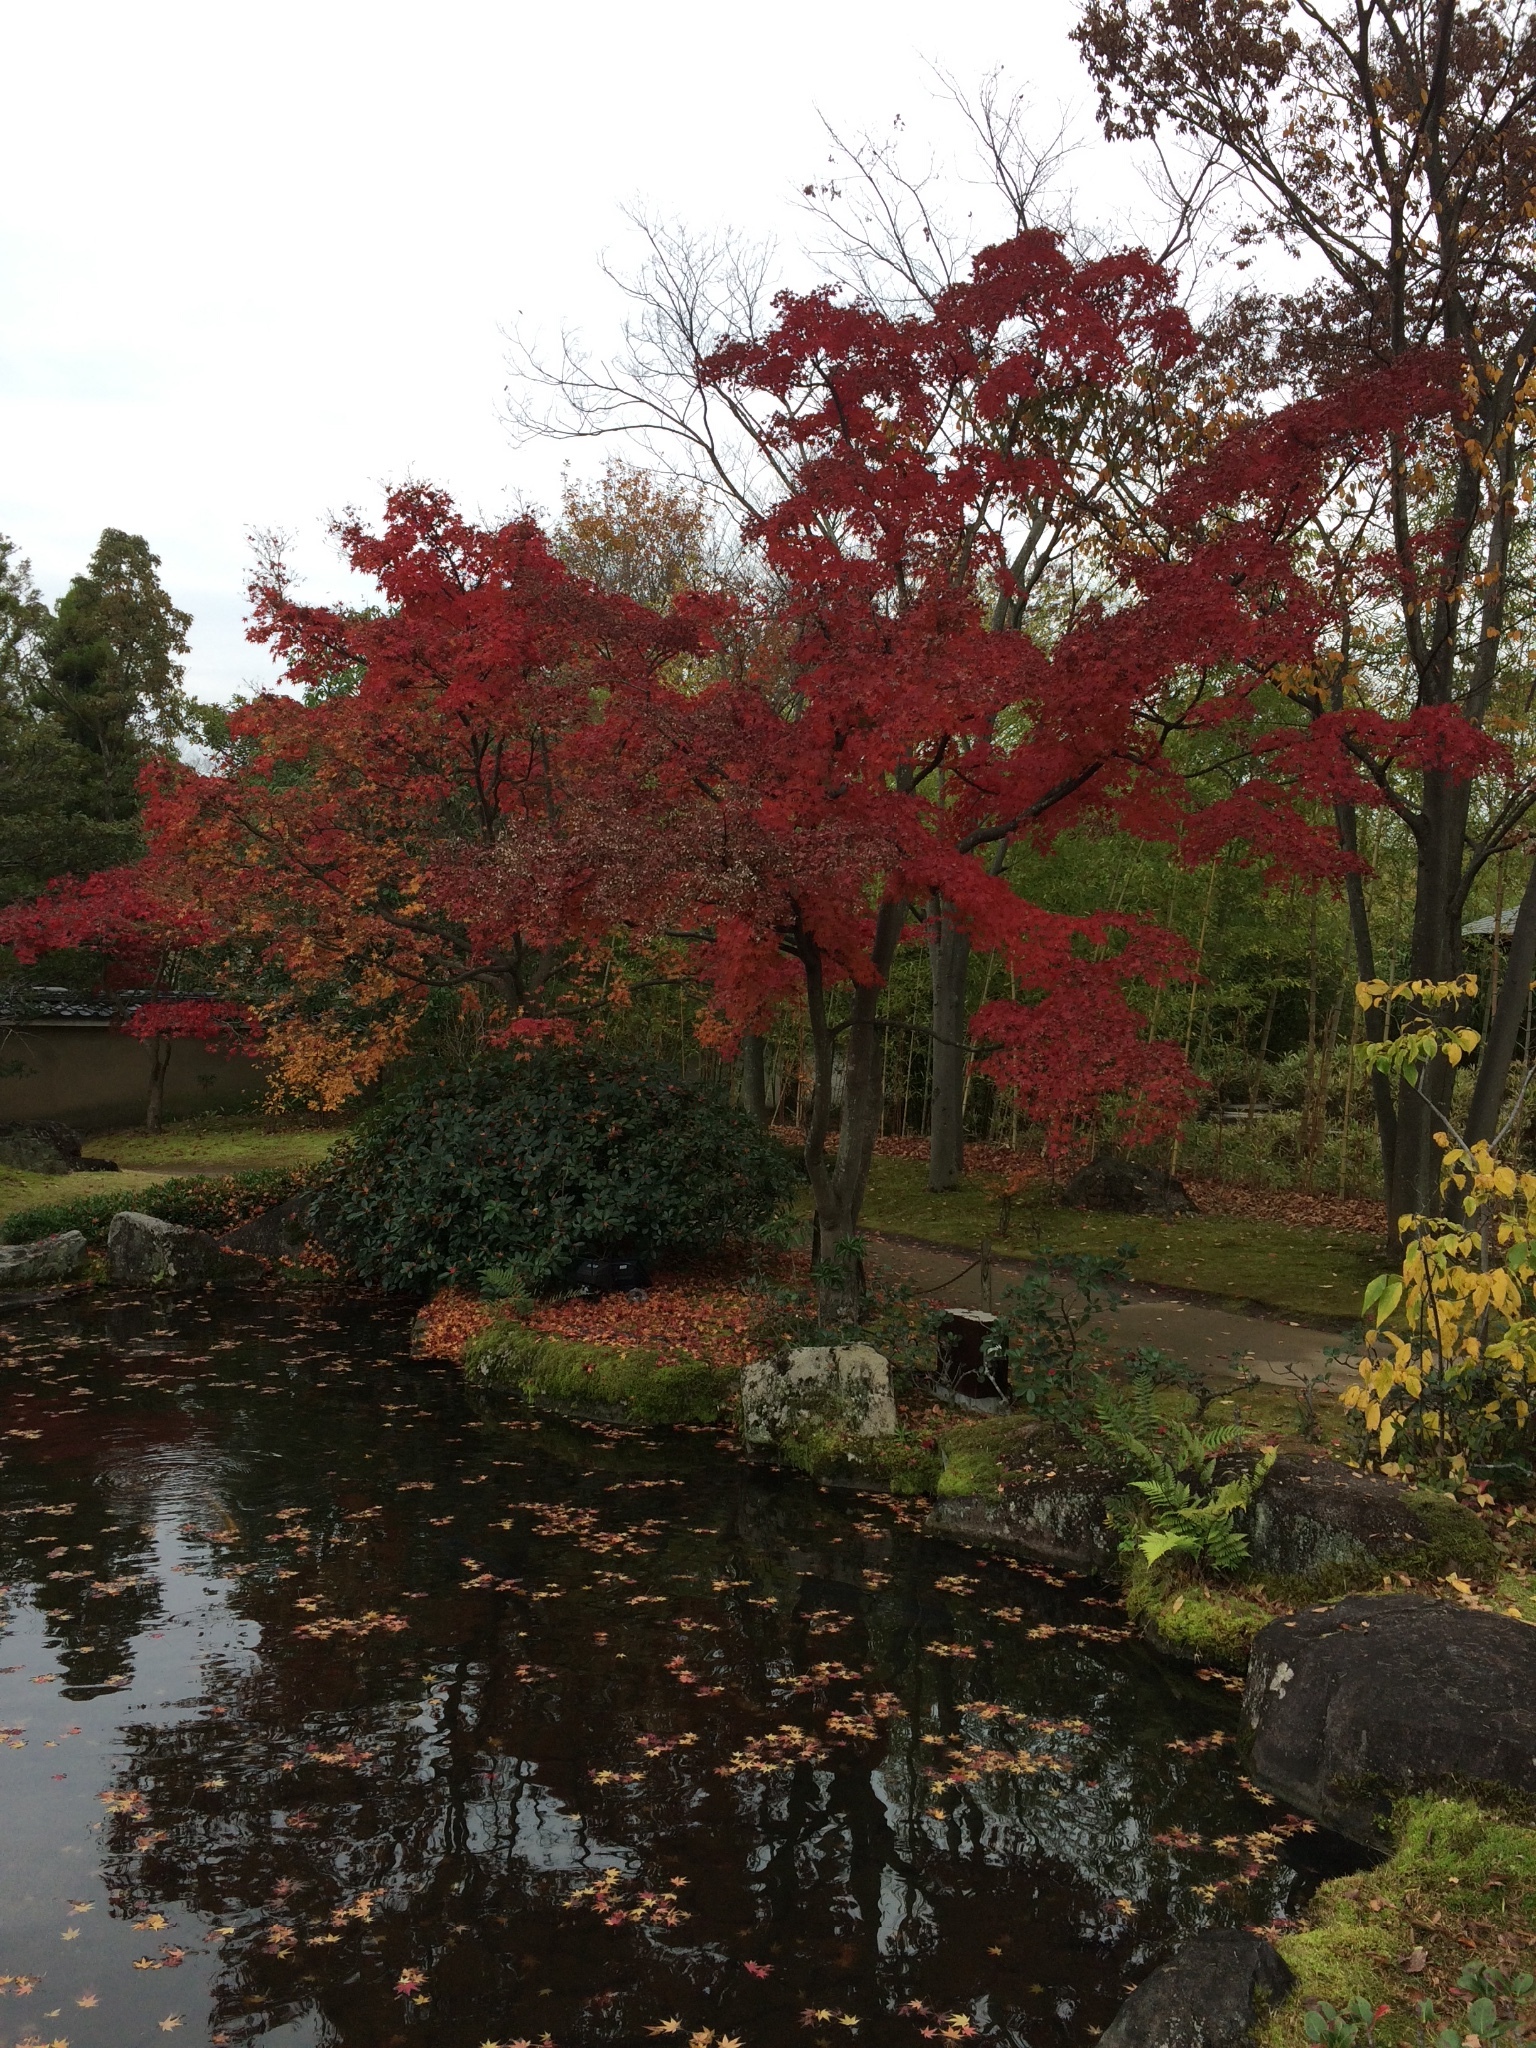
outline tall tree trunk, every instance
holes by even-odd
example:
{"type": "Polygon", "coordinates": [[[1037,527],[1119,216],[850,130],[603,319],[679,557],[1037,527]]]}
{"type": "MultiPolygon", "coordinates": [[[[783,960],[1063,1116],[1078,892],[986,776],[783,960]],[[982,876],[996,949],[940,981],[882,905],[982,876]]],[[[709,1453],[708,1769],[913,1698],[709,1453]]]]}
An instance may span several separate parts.
{"type": "Polygon", "coordinates": [[[877,978],[868,985],[853,985],[846,1024],[839,1033],[828,1015],[821,955],[810,935],[802,933],[798,948],[806,979],[808,1017],[814,1065],[812,1100],[805,1145],[805,1163],[814,1203],[818,1259],[816,1277],[819,1320],[830,1326],[857,1324],[863,1311],[864,1263],[854,1248],[880,1121],[883,1097],[884,1037],[878,1013],[880,999],[908,912],[906,904],[886,903],[877,914],[871,960],[877,978]],[[827,1152],[831,1128],[834,1050],[841,1039],[843,1098],[835,1161],[829,1162],[827,1152]]]}
{"type": "Polygon", "coordinates": [[[739,1055],[742,1101],[749,1114],[761,1125],[766,1126],[769,1120],[766,1085],[765,1037],[759,1034],[748,1034],[743,1039],[739,1055]]]}
{"type": "Polygon", "coordinates": [[[162,1125],[165,1083],[174,1042],[169,1037],[157,1037],[152,1040],[150,1049],[151,1061],[149,1088],[146,1115],[146,1131],[151,1134],[159,1134],[162,1125]]]}
{"type": "Polygon", "coordinates": [[[932,1082],[928,1189],[934,1193],[954,1189],[964,1173],[964,1105],[968,1022],[967,991],[970,944],[967,934],[957,927],[943,898],[935,896],[930,902],[928,948],[932,989],[930,1048],[932,1082]]]}
{"type": "MultiPolygon", "coordinates": [[[[1371,1091],[1381,1156],[1388,1245],[1394,1254],[1400,1250],[1397,1210],[1393,1207],[1398,1136],[1397,1115],[1390,1082],[1381,1072],[1371,1070],[1371,1091]]],[[[1368,982],[1377,979],[1373,940],[1362,878],[1357,872],[1347,875],[1345,886],[1358,980],[1368,982]]],[[[1358,813],[1352,805],[1335,806],[1339,842],[1346,852],[1358,855],[1358,813]]],[[[1387,1024],[1386,1010],[1374,1006],[1365,1016],[1365,1034],[1368,1042],[1381,1043],[1387,1024]]]]}
{"type": "MultiPolygon", "coordinates": [[[[1425,773],[1423,803],[1416,835],[1415,908],[1409,979],[1443,983],[1460,973],[1464,962],[1460,922],[1463,899],[1461,872],[1470,788],[1439,770],[1425,773]]],[[[1389,1216],[1395,1244],[1397,1220],[1405,1213],[1433,1213],[1439,1205],[1440,1148],[1433,1142],[1436,1132],[1446,1129],[1455,1070],[1438,1058],[1421,1075],[1417,1089],[1404,1082],[1397,1093],[1397,1130],[1389,1216]]]]}
{"type": "MultiPolygon", "coordinates": [[[[1536,862],[1533,862],[1521,899],[1484,1044],[1480,1050],[1475,1084],[1465,1132],[1469,1142],[1491,1142],[1497,1131],[1501,1107],[1528,1002],[1531,981],[1536,970],[1536,862]]],[[[1496,953],[1501,937],[1496,928],[1493,942],[1496,953]]]]}

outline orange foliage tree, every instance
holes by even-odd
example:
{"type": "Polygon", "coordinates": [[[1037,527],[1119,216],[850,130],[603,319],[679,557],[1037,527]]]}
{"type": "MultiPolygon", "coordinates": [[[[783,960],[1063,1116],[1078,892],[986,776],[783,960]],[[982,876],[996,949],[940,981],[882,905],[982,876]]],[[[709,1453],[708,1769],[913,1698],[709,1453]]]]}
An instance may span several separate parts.
{"type": "Polygon", "coordinates": [[[352,569],[376,583],[381,607],[359,612],[298,602],[279,559],[267,559],[253,584],[254,636],[275,648],[298,695],[266,693],[233,714],[228,749],[212,771],[162,770],[146,814],[152,884],[195,907],[223,936],[227,976],[248,989],[266,1028],[265,1051],[278,1092],[326,1110],[341,1105],[401,1053],[433,999],[474,1010],[491,1036],[559,1034],[611,936],[645,922],[654,874],[643,806],[613,799],[623,765],[600,715],[613,696],[648,692],[661,672],[698,649],[702,635],[685,607],[665,617],[567,570],[531,520],[482,529],[463,519],[439,491],[413,486],[390,493],[378,533],[352,520],[338,530],[352,569]]]}

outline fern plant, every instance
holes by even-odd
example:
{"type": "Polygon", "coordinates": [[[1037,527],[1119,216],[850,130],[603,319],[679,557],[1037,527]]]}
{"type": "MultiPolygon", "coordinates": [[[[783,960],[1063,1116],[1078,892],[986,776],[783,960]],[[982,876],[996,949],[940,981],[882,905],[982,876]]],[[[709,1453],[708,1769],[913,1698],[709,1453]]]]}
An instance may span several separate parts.
{"type": "Polygon", "coordinates": [[[1106,1389],[1095,1403],[1100,1433],[1128,1469],[1141,1473],[1128,1482],[1144,1503],[1138,1513],[1118,1516],[1122,1553],[1139,1550],[1150,1566],[1169,1556],[1187,1557],[1195,1566],[1232,1571],[1248,1557],[1248,1539],[1240,1525],[1275,1461],[1274,1449],[1266,1449],[1247,1472],[1218,1482],[1217,1462],[1243,1440],[1244,1429],[1234,1424],[1192,1426],[1182,1419],[1166,1417],[1157,1410],[1152,1386],[1143,1381],[1123,1390],[1106,1389]]]}

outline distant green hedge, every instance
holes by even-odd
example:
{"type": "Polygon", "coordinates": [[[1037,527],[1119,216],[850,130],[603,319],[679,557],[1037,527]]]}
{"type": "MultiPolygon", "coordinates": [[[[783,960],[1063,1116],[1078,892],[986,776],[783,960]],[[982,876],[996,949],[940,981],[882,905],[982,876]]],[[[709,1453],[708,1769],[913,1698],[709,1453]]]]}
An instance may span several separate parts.
{"type": "Polygon", "coordinates": [[[229,1230],[300,1192],[308,1184],[308,1172],[301,1170],[257,1170],[219,1177],[177,1177],[134,1190],[93,1194],[18,1210],[0,1225],[0,1243],[26,1243],[67,1230],[79,1230],[91,1246],[104,1246],[112,1217],[125,1208],[167,1221],[216,1233],[229,1230]]]}

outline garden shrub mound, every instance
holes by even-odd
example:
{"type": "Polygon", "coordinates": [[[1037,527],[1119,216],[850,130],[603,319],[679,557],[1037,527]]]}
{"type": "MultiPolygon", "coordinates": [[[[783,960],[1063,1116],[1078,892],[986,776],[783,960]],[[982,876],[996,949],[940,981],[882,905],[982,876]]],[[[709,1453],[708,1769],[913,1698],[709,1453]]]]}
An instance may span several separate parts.
{"type": "Polygon", "coordinates": [[[218,1236],[301,1193],[309,1175],[301,1170],[259,1170],[227,1176],[181,1176],[135,1190],[129,1202],[122,1194],[96,1194],[17,1210],[0,1227],[0,1242],[23,1243],[73,1230],[79,1231],[93,1250],[105,1247],[113,1216],[130,1206],[135,1212],[218,1236]]]}
{"type": "Polygon", "coordinates": [[[530,1054],[487,1057],[472,1067],[407,1084],[371,1113],[354,1137],[337,1148],[316,1177],[320,1232],[362,1279],[393,1291],[416,1292],[474,1280],[485,1271],[511,1269],[531,1291],[556,1287],[583,1256],[624,1252],[646,1263],[715,1248],[758,1231],[789,1199],[795,1170],[788,1153],[715,1086],[688,1081],[641,1059],[549,1048],[530,1054]]]}
{"type": "Polygon", "coordinates": [[[629,1349],[545,1336],[514,1320],[496,1322],[469,1339],[464,1349],[464,1373],[470,1385],[505,1387],[531,1401],[606,1419],[661,1425],[717,1422],[735,1396],[735,1376],[687,1357],[664,1364],[652,1349],[629,1349]]]}

